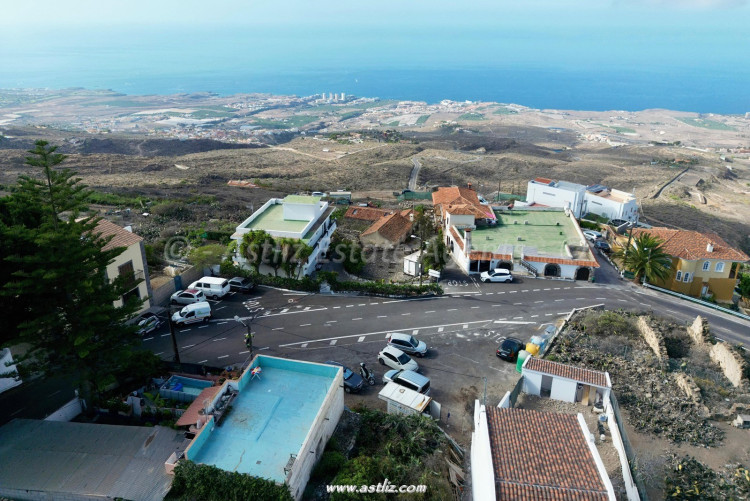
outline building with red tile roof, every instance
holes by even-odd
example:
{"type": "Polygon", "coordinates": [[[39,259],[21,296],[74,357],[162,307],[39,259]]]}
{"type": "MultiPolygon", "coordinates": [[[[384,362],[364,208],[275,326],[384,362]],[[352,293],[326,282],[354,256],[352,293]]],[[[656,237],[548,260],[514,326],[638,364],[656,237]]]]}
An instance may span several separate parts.
{"type": "Polygon", "coordinates": [[[360,235],[360,241],[364,245],[383,248],[394,247],[403,242],[408,238],[411,233],[413,222],[413,213],[410,211],[400,211],[382,217],[377,220],[360,235]]]}
{"type": "Polygon", "coordinates": [[[517,500],[604,501],[615,500],[614,490],[582,415],[558,414],[526,409],[502,408],[480,405],[478,400],[475,404],[474,422],[475,429],[472,435],[471,457],[473,501],[517,500]]]}
{"type": "Polygon", "coordinates": [[[103,251],[119,248],[125,249],[106,267],[106,276],[110,281],[121,276],[125,279],[128,289],[121,299],[115,302],[116,307],[122,305],[123,301],[132,296],[144,299],[140,312],[151,307],[150,298],[152,292],[145,255],[145,248],[143,242],[143,238],[129,230],[102,218],[91,232],[101,237],[110,239],[108,243],[102,247],[103,251]]]}
{"type": "Polygon", "coordinates": [[[611,381],[608,373],[564,364],[536,357],[528,357],[523,365],[522,372],[524,383],[524,392],[530,394],[573,403],[578,402],[588,405],[609,401],[611,389],[611,381]]]}
{"type": "MultiPolygon", "coordinates": [[[[694,297],[714,297],[717,301],[731,302],[738,279],[740,264],[750,261],[750,257],[743,252],[728,245],[721,237],[714,233],[657,227],[647,229],[637,228],[633,230],[633,238],[646,233],[661,241],[663,250],[672,257],[670,275],[664,280],[655,282],[654,285],[694,297]]],[[[632,238],[631,245],[636,245],[636,241],[632,238]]]]}
{"type": "Polygon", "coordinates": [[[383,217],[394,213],[396,211],[377,208],[353,206],[348,208],[344,216],[345,218],[368,221],[374,222],[383,217]]]}

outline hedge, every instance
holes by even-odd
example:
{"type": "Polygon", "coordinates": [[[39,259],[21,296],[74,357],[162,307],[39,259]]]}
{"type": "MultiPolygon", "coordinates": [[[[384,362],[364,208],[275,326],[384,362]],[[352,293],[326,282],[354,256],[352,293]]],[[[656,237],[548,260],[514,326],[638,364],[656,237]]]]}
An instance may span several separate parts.
{"type": "Polygon", "coordinates": [[[339,281],[337,272],[319,272],[317,280],[306,276],[299,279],[258,274],[253,271],[236,266],[230,261],[224,261],[221,266],[221,274],[228,276],[241,276],[249,278],[257,284],[270,286],[293,290],[299,290],[309,292],[318,292],[322,282],[326,281],[335,292],[362,292],[370,295],[387,296],[401,296],[442,295],[444,290],[437,283],[429,283],[421,286],[410,284],[397,284],[368,281],[364,282],[354,281],[339,281]]]}
{"type": "Polygon", "coordinates": [[[229,472],[210,465],[198,464],[184,459],[178,463],[174,471],[175,475],[171,489],[165,498],[166,500],[197,501],[255,500],[260,501],[292,501],[293,499],[286,485],[282,484],[277,484],[273,481],[236,472],[229,472]]]}

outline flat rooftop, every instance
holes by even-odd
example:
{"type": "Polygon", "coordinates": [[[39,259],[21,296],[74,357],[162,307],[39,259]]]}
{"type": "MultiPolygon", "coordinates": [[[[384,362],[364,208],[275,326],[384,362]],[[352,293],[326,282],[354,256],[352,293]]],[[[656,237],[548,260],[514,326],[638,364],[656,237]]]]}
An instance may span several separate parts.
{"type": "MultiPolygon", "coordinates": [[[[293,454],[298,454],[338,373],[339,367],[298,361],[258,356],[258,364],[262,369],[260,376],[250,379],[240,392],[222,423],[214,428],[207,437],[200,447],[188,450],[188,458],[199,463],[210,464],[227,471],[236,471],[284,483],[287,475],[284,469],[293,454]]],[[[194,440],[204,440],[202,434],[194,440]]],[[[244,377],[252,377],[249,373],[244,377]]]]}
{"type": "Polygon", "coordinates": [[[580,244],[580,238],[573,223],[563,211],[535,211],[512,210],[496,212],[498,224],[478,227],[472,232],[472,249],[485,252],[495,252],[498,247],[502,245],[522,246],[536,249],[536,254],[555,256],[565,256],[563,247],[565,243],[576,246],[580,244]],[[519,235],[523,240],[518,240],[519,235]]]}
{"type": "Polygon", "coordinates": [[[316,196],[296,195],[288,195],[283,199],[285,203],[310,204],[317,204],[321,201],[321,197],[316,196]]]}
{"type": "Polygon", "coordinates": [[[255,230],[263,230],[267,232],[278,231],[301,233],[310,221],[308,220],[285,220],[283,216],[283,204],[273,204],[268,206],[265,210],[243,227],[255,230]]]}

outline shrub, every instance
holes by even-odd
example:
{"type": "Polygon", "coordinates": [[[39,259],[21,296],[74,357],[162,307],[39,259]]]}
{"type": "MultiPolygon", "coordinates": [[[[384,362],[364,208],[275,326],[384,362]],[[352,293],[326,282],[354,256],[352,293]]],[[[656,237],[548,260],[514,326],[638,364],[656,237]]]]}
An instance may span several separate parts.
{"type": "Polygon", "coordinates": [[[345,456],[339,452],[335,451],[325,451],[321,457],[321,458],[313,470],[312,475],[313,480],[329,479],[333,478],[347,461],[345,456]]]}
{"type": "Polygon", "coordinates": [[[260,501],[289,501],[293,499],[286,485],[279,485],[272,481],[236,472],[228,472],[211,465],[197,464],[191,461],[183,460],[177,464],[171,490],[166,496],[165,500],[181,500],[190,501],[194,500],[209,501],[240,500],[250,499],[260,501]]]}

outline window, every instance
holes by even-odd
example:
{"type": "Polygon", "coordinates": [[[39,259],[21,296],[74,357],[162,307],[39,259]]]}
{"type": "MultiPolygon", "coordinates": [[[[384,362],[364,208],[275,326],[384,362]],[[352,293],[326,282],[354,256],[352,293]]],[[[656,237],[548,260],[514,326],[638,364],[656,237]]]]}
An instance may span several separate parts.
{"type": "MultiPolygon", "coordinates": [[[[709,261],[705,261],[703,264],[702,270],[704,271],[708,271],[710,267],[710,263],[709,261]]],[[[717,265],[718,267],[718,264],[717,265]]]]}
{"type": "Polygon", "coordinates": [[[684,275],[683,281],[686,282],[690,282],[690,280],[691,274],[688,272],[687,271],[684,275]]]}
{"type": "Polygon", "coordinates": [[[682,277],[682,272],[678,270],[676,273],[675,281],[681,281],[682,277]]]}
{"type": "Polygon", "coordinates": [[[715,271],[718,272],[723,272],[724,268],[724,262],[717,262],[715,266],[715,271]]]}

